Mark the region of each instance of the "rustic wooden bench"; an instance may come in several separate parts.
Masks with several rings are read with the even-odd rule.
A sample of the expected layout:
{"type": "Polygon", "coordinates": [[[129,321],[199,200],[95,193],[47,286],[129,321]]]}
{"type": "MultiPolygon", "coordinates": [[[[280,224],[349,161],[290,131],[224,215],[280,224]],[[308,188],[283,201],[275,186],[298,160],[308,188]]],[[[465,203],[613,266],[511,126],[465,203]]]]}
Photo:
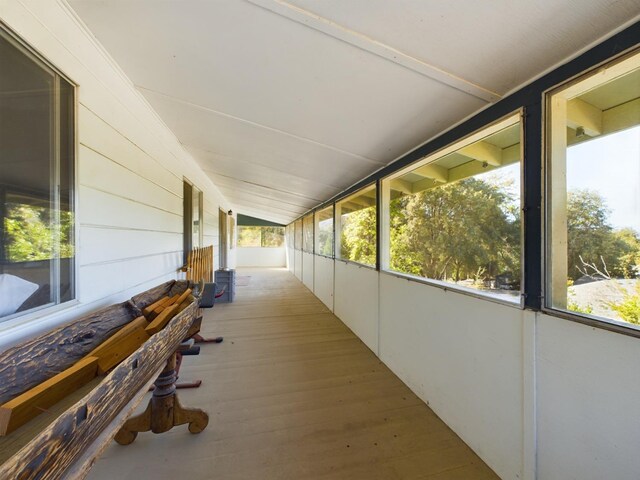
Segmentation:
{"type": "MultiPolygon", "coordinates": [[[[23,479],[84,478],[93,463],[115,436],[121,444],[131,443],[139,431],[165,432],[175,425],[189,423],[189,429],[193,434],[202,431],[208,423],[208,415],[200,410],[182,408],[175,394],[175,358],[181,342],[199,328],[194,322],[198,316],[198,299],[190,295],[191,301],[183,303],[184,308],[113,369],[78,401],[63,412],[0,466],[0,478],[23,479]],[[144,396],[154,379],[156,387],[148,408],[141,416],[127,420],[144,396]]],[[[170,281],[134,297],[129,301],[108,307],[4,352],[0,354],[0,404],[4,404],[77,364],[117,331],[140,317],[145,309],[162,297],[180,297],[190,285],[184,281],[170,281]]]]}

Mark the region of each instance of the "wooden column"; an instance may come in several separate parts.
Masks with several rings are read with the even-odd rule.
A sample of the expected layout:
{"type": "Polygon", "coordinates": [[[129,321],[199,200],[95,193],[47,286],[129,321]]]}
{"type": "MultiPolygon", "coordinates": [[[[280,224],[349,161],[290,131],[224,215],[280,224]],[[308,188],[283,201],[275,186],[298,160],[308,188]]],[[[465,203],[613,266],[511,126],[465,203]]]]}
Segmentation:
{"type": "Polygon", "coordinates": [[[567,99],[560,94],[552,96],[549,103],[550,127],[549,155],[550,159],[547,165],[549,196],[550,204],[548,208],[549,216],[547,226],[550,231],[548,238],[548,247],[550,251],[550,264],[546,266],[550,270],[551,291],[553,306],[557,308],[566,308],[567,304],[568,256],[567,229],[567,189],[566,166],[567,142],[567,99]]]}

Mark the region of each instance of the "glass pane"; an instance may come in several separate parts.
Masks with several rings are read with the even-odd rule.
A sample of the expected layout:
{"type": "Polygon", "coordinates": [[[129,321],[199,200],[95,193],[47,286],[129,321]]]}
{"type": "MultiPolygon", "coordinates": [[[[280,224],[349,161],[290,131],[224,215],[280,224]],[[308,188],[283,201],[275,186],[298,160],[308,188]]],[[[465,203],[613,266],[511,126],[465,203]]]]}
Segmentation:
{"type": "MultiPolygon", "coordinates": [[[[69,239],[72,228],[62,228],[62,239],[57,226],[56,203],[56,172],[54,104],[55,76],[4,38],[0,36],[0,163],[0,205],[2,217],[0,236],[0,317],[55,302],[58,297],[58,281],[55,262],[58,257],[61,242],[66,258],[74,255],[69,239]]],[[[60,218],[70,226],[73,220],[62,212],[60,218]]]]}
{"type": "Polygon", "coordinates": [[[339,236],[340,244],[336,251],[340,258],[372,266],[376,266],[376,186],[372,185],[336,204],[336,217],[340,220],[339,236]]]}
{"type": "Polygon", "coordinates": [[[302,248],[302,240],[303,236],[302,229],[302,220],[298,220],[294,222],[295,249],[297,250],[301,250],[302,248]]]}
{"type": "Polygon", "coordinates": [[[303,250],[309,253],[313,253],[313,227],[314,229],[313,220],[313,215],[309,215],[303,218],[303,250]]]}
{"type": "Polygon", "coordinates": [[[64,80],[60,78],[60,101],[59,118],[60,140],[60,195],[59,199],[60,213],[60,303],[65,302],[75,298],[75,282],[74,278],[75,266],[75,249],[74,226],[75,222],[74,213],[75,208],[74,193],[74,186],[75,182],[74,173],[75,146],[74,139],[74,87],[64,80]]]}
{"type": "Polygon", "coordinates": [[[334,255],[333,248],[334,240],[333,221],[334,223],[333,212],[333,206],[332,206],[316,212],[315,217],[316,224],[315,229],[315,237],[316,241],[315,252],[320,255],[331,257],[334,255]]]}
{"type": "Polygon", "coordinates": [[[194,248],[202,246],[202,233],[201,229],[202,205],[202,192],[196,187],[192,185],[192,204],[191,202],[192,210],[192,245],[194,248]]]}
{"type": "Polygon", "coordinates": [[[267,248],[279,248],[284,246],[284,227],[261,227],[262,231],[262,242],[261,246],[267,248]]]}
{"type": "Polygon", "coordinates": [[[519,302],[521,271],[521,221],[520,196],[521,160],[519,116],[515,116],[474,135],[470,142],[455,146],[440,157],[384,182],[384,186],[389,192],[389,268],[395,271],[442,282],[508,301],[519,302]]]}
{"type": "Polygon", "coordinates": [[[289,224],[286,228],[286,233],[287,247],[289,248],[293,248],[294,244],[294,224],[289,224]]]}
{"type": "Polygon", "coordinates": [[[555,308],[640,326],[640,53],[603,69],[552,94],[549,99],[550,130],[548,191],[550,195],[548,242],[550,252],[548,306],[555,308]]]}
{"type": "Polygon", "coordinates": [[[249,226],[238,226],[238,247],[261,247],[261,227],[249,226]]]}

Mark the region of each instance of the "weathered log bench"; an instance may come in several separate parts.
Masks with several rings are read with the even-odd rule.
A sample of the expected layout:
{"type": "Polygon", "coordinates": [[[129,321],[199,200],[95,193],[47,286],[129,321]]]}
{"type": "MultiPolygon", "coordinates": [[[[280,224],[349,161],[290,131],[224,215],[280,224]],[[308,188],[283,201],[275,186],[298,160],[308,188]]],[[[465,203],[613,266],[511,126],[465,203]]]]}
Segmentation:
{"type": "MultiPolygon", "coordinates": [[[[206,427],[208,420],[206,413],[196,409],[183,409],[175,396],[175,358],[181,342],[198,330],[198,298],[189,295],[189,299],[181,304],[181,311],[156,331],[152,321],[148,326],[153,333],[143,344],[116,366],[82,398],[66,410],[0,466],[0,479],[35,479],[80,478],[85,476],[95,460],[117,434],[119,443],[130,443],[139,431],[164,432],[178,424],[189,423],[189,430],[196,434],[206,427]],[[152,399],[145,413],[133,419],[127,420],[160,372],[152,399]]],[[[0,405],[5,405],[26,392],[37,391],[40,385],[45,384],[62,372],[84,362],[89,354],[124,327],[139,319],[144,311],[162,298],[169,297],[174,299],[187,297],[188,281],[170,281],[134,297],[129,301],[108,307],[0,354],[0,405]]]]}

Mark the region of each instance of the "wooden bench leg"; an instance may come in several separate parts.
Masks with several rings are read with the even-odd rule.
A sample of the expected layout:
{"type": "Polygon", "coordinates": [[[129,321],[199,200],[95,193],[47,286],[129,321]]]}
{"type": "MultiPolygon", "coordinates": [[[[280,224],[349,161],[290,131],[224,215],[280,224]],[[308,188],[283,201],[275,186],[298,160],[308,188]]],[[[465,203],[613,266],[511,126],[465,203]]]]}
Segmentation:
{"type": "Polygon", "coordinates": [[[153,394],[146,409],[143,413],[128,420],[115,437],[116,442],[122,445],[126,445],[132,443],[140,432],[152,431],[154,433],[162,433],[168,431],[175,426],[189,423],[189,432],[198,434],[206,428],[209,418],[207,413],[202,410],[183,407],[178,400],[176,393],[176,354],[174,353],[169,359],[164,369],[154,383],[155,387],[153,394]]]}
{"type": "Polygon", "coordinates": [[[200,433],[205,429],[208,424],[209,418],[207,413],[200,409],[183,407],[180,403],[178,397],[175,396],[173,425],[176,426],[188,423],[189,424],[188,428],[191,433],[200,433]]]}

